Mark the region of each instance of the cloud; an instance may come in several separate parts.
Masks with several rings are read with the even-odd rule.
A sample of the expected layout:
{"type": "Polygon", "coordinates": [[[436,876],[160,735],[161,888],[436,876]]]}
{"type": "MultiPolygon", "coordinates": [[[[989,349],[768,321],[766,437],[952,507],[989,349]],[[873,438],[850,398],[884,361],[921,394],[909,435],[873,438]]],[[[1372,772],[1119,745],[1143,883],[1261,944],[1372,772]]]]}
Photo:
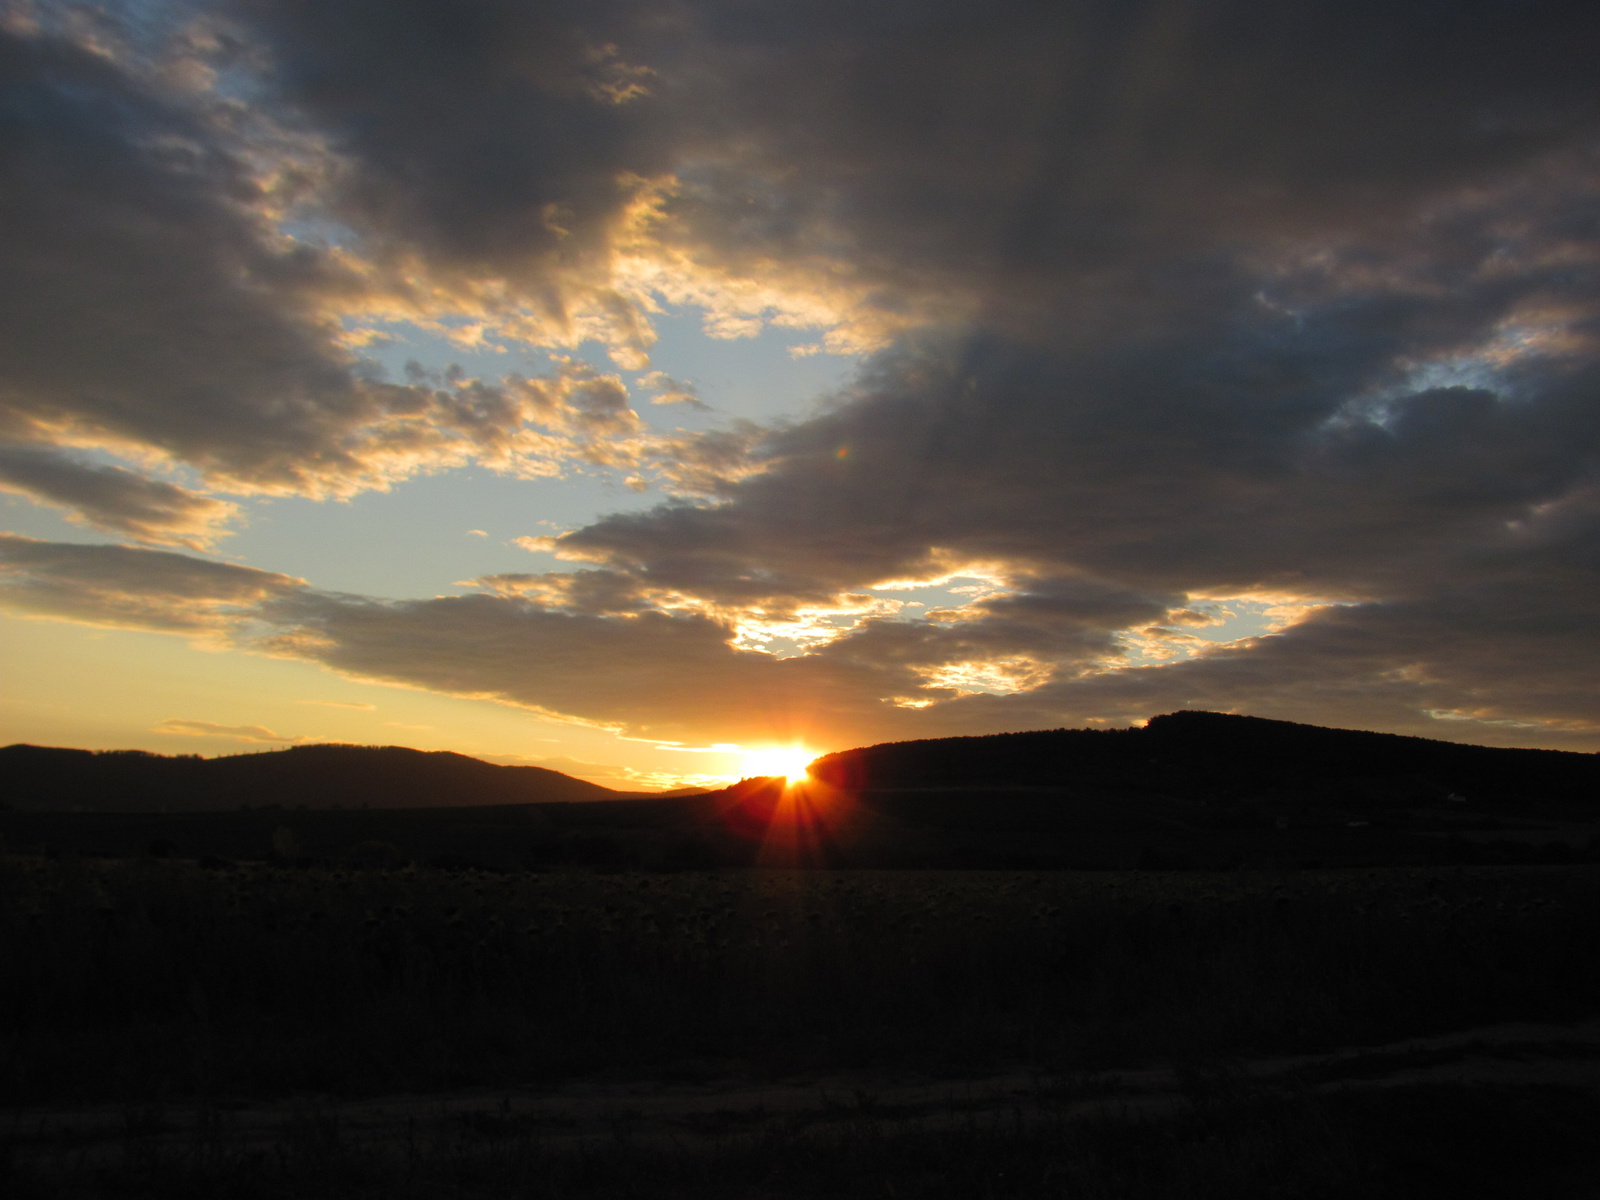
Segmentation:
{"type": "MultiPolygon", "coordinates": [[[[206,82],[229,70],[241,81],[262,63],[252,33],[204,19],[148,44],[161,24],[123,28],[109,14],[94,28],[61,18],[0,28],[0,135],[7,147],[0,206],[0,436],[11,440],[0,466],[9,489],[76,509],[83,522],[138,540],[205,546],[234,511],[228,501],[72,457],[73,448],[94,448],[146,463],[182,463],[197,472],[206,492],[341,496],[471,460],[519,473],[555,473],[568,458],[605,459],[599,443],[639,432],[621,385],[573,363],[543,379],[474,380],[455,372],[392,383],[354,351],[350,329],[369,317],[438,323],[452,312],[447,296],[397,294],[400,261],[445,255],[446,236],[429,247],[414,241],[444,218],[404,218],[369,195],[374,177],[340,156],[335,129],[307,130],[301,110],[272,103],[273,86],[311,88],[314,69],[287,52],[248,106],[206,82]],[[346,245],[316,234],[290,237],[287,224],[330,230],[346,209],[393,222],[393,227],[347,228],[346,245]]],[[[569,107],[619,108],[603,94],[621,68],[580,38],[567,48],[594,88],[555,82],[563,124],[551,137],[576,135],[569,107]]],[[[549,231],[510,307],[543,297],[553,313],[568,303],[552,293],[567,237],[549,231]]],[[[480,261],[457,243],[453,272],[480,261]]],[[[431,202],[415,186],[408,191],[425,209],[431,202]]],[[[582,161],[590,151],[575,145],[567,157],[582,161]]],[[[584,166],[596,189],[612,187],[584,166]]],[[[267,5],[253,14],[273,26],[267,5]]]]}
{"type": "Polygon", "coordinates": [[[303,487],[323,468],[349,468],[353,457],[342,439],[381,413],[383,395],[357,378],[316,298],[319,287],[338,286],[342,270],[330,255],[284,243],[270,229],[272,197],[216,122],[217,114],[141,75],[134,65],[49,32],[27,35],[0,31],[5,103],[0,119],[8,150],[0,239],[0,357],[6,377],[0,426],[36,438],[131,449],[177,458],[239,485],[303,487]]]}
{"type": "Polygon", "coordinates": [[[278,0],[245,8],[241,35],[258,42],[273,66],[260,80],[263,91],[321,134],[331,161],[321,201],[351,231],[397,309],[472,311],[543,339],[601,333],[636,360],[654,339],[643,313],[612,281],[614,244],[650,180],[671,170],[672,144],[659,130],[653,72],[618,46],[623,27],[636,20],[626,5],[405,0],[397,6],[358,2],[332,8],[299,0],[278,0]]]}
{"type": "Polygon", "coordinates": [[[868,342],[932,318],[973,319],[1062,335],[1050,312],[1064,305],[1081,336],[1121,319],[1200,266],[1183,261],[1247,230],[1245,247],[1365,221],[1460,182],[1575,145],[1594,126],[1577,45],[1582,9],[1484,10],[1471,33],[1423,11],[1315,6],[1293,24],[1234,3],[1182,20],[1163,7],[1090,6],[1044,19],[1031,5],[993,5],[980,16],[936,6],[890,20],[816,5],[803,23],[695,4],[667,23],[630,4],[405,3],[326,6],[267,0],[166,30],[165,41],[104,21],[92,45],[63,21],[6,37],[9,89],[33,119],[14,128],[16,192],[7,215],[7,284],[30,299],[3,323],[18,426],[161,451],[239,486],[340,493],[483,450],[458,423],[460,398],[376,384],[349,352],[342,320],[467,317],[541,342],[579,336],[586,321],[636,356],[649,346],[647,283],[736,309],[744,300],[794,321],[861,321],[868,342]],[[246,108],[206,84],[222,71],[252,85],[246,108]],[[1328,69],[1330,52],[1373,43],[1389,48],[1328,69]],[[818,278],[856,297],[831,313],[818,278]],[[284,219],[333,232],[287,239],[284,219]]]}
{"type": "Polygon", "coordinates": [[[152,732],[184,736],[204,736],[225,738],[242,743],[294,745],[314,743],[322,739],[299,736],[286,736],[275,733],[265,727],[253,725],[232,726],[203,721],[171,718],[164,720],[153,727],[152,732]]]}
{"type": "Polygon", "coordinates": [[[139,541],[203,549],[226,532],[221,526],[237,514],[237,506],[117,467],[86,464],[59,453],[31,447],[0,444],[0,490],[11,491],[45,503],[62,505],[75,510],[75,520],[105,531],[122,534],[139,541]]]}
{"type": "MultiPolygon", "coordinates": [[[[1436,386],[1395,361],[1418,349],[1391,324],[1396,298],[1377,289],[1284,319],[1241,295],[1200,339],[1184,330],[1099,354],[1051,355],[992,336],[904,349],[880,360],[846,406],[774,437],[766,470],[724,488],[714,506],[678,504],[606,519],[551,540],[552,549],[612,575],[611,591],[692,596],[720,611],[776,611],[896,579],[949,575],[963,563],[987,563],[1002,585],[993,597],[929,614],[931,625],[876,619],[812,652],[816,660],[905,665],[927,684],[978,682],[1016,696],[955,699],[911,687],[898,695],[926,707],[922,726],[962,731],[1142,716],[1188,704],[1465,737],[1505,737],[1504,728],[1442,729],[1430,712],[1473,712],[1521,723],[1514,737],[1559,739],[1586,728],[1593,706],[1569,665],[1591,661],[1596,533],[1597,373],[1584,353],[1521,354],[1506,366],[1473,362],[1473,385],[1436,386]],[[1271,596],[1310,615],[1278,636],[1224,651],[1190,643],[1196,662],[1128,670],[1117,661],[1129,638],[1184,613],[1194,600],[1271,596]]],[[[1490,334],[1501,314],[1490,311],[1470,336],[1490,334]]],[[[1548,291],[1551,283],[1535,270],[1525,286],[1548,291]]]]}
{"type": "Polygon", "coordinates": [[[1294,245],[1373,236],[1427,203],[1587,144],[1595,130],[1595,92],[1575,41],[1595,33],[1595,15],[1577,4],[1477,4],[1465,20],[1428,5],[1299,4],[1291,18],[1263,0],[1194,6],[1094,3],[1048,10],[1023,0],[976,8],[940,2],[887,12],[820,3],[756,10],[716,4],[686,6],[691,35],[656,51],[663,80],[693,79],[693,86],[660,92],[679,120],[699,133],[664,206],[659,236],[705,270],[796,287],[826,270],[887,320],[977,322],[1052,343],[1120,338],[1151,309],[1179,309],[1165,298],[1239,254],[1275,256],[1294,245]]]}
{"type": "Polygon", "coordinates": [[[1597,647],[1585,603],[1576,596],[1541,597],[1519,584],[1403,602],[1326,609],[1285,632],[1180,663],[1084,677],[1015,699],[1018,719],[1044,713],[1061,714],[1080,724],[1091,715],[1120,721],[1184,706],[1250,712],[1321,723],[1412,733],[1455,740],[1594,749],[1600,737],[1584,666],[1597,647]]]}
{"type": "Polygon", "coordinates": [[[789,735],[808,722],[841,723],[876,706],[873,690],[856,679],[871,669],[802,659],[784,661],[732,647],[729,626],[703,615],[647,611],[610,617],[555,611],[517,597],[478,595],[394,603],[307,593],[264,606],[264,615],[283,633],[263,644],[273,651],[307,657],[354,677],[400,683],[454,695],[490,697],[545,713],[668,740],[681,740],[713,725],[736,727],[735,737],[747,740],[789,735]]]}
{"type": "Polygon", "coordinates": [[[635,382],[638,387],[658,393],[651,398],[651,404],[661,405],[682,404],[701,411],[709,411],[709,407],[700,400],[693,384],[673,379],[664,372],[657,370],[642,376],[635,382]]]}
{"type": "MultiPolygon", "coordinates": [[[[476,595],[389,603],[170,552],[0,541],[0,602],[31,613],[220,637],[357,676],[503,702],[632,733],[694,742],[811,736],[829,743],[1131,718],[1187,704],[1425,732],[1594,744],[1592,696],[1575,665],[1592,662],[1600,518],[1599,216],[1600,91],[1590,62],[1600,11],[1578,4],[1121,3],[874,6],[505,2],[256,0],[155,36],[105,26],[96,44],[63,21],[0,37],[7,182],[0,211],[0,478],[121,536],[194,548],[223,528],[233,491],[342,495],[469,460],[528,477],[592,465],[663,483],[665,503],[521,543],[582,565],[574,572],[485,576],[476,595]],[[570,357],[542,376],[488,380],[418,367],[395,383],[358,358],[359,340],[383,321],[558,347],[600,336],[620,366],[643,371],[661,303],[701,304],[718,336],[786,322],[873,357],[808,419],[670,437],[649,432],[619,378],[570,357]],[[1197,605],[1275,604],[1279,628],[1220,646],[1192,635],[1197,605]],[[880,589],[967,572],[984,590],[932,600],[923,618],[880,589]],[[196,491],[73,456],[92,448],[196,472],[196,491]]],[[[658,371],[642,387],[688,393],[658,371]]]]}
{"type": "Polygon", "coordinates": [[[1475,740],[1586,746],[1598,741],[1587,669],[1596,647],[1590,597],[1597,580],[1595,504],[1506,557],[1495,578],[1401,600],[1324,607],[1283,631],[1216,647],[1190,659],[1141,668],[1118,661],[1114,635],[1166,611],[1164,598],[1059,580],[1017,580],[1029,589],[991,597],[946,624],[871,617],[810,652],[786,658],[736,647],[734,624],[699,613],[620,606],[610,615],[557,608],[515,592],[396,602],[316,592],[285,578],[158,551],[26,543],[6,549],[29,572],[21,603],[29,611],[185,633],[206,628],[238,648],[311,660],[355,678],[500,701],[545,715],[668,741],[703,741],[707,731],[742,744],[799,737],[819,745],[1136,719],[1178,707],[1206,707],[1475,740]],[[1575,574],[1560,549],[1572,539],[1588,548],[1588,567],[1575,574]]]}
{"type": "Polygon", "coordinates": [[[1301,259],[1399,262],[1395,239],[1419,216],[1445,237],[1460,199],[1521,181],[1570,210],[1598,111],[1581,46],[1595,19],[1584,5],[1477,5],[1469,21],[1428,6],[1302,5],[1293,21],[1257,0],[1188,11],[1164,5],[1088,4],[1049,14],[1020,1],[971,10],[938,3],[888,16],[819,2],[782,15],[704,1],[665,20],[648,4],[411,0],[396,6],[259,0],[212,11],[181,9],[124,25],[103,13],[91,38],[69,12],[3,32],[9,180],[0,228],[0,357],[8,377],[0,432],[186,462],[215,487],[338,496],[476,457],[509,468],[526,401],[495,381],[387,384],[351,350],[376,320],[563,345],[597,335],[642,368],[656,296],[707,305],[722,333],[749,332],[766,320],[817,326],[844,346],[882,345],[931,321],[990,328],[1043,345],[1093,345],[1150,322],[1205,312],[1207,280],[1253,295],[1301,259]]]}
{"type": "Polygon", "coordinates": [[[0,533],[0,607],[24,614],[56,617],[91,624],[189,634],[222,634],[249,620],[262,600],[303,588],[304,582],[288,576],[169,552],[114,546],[53,543],[0,533]]]}

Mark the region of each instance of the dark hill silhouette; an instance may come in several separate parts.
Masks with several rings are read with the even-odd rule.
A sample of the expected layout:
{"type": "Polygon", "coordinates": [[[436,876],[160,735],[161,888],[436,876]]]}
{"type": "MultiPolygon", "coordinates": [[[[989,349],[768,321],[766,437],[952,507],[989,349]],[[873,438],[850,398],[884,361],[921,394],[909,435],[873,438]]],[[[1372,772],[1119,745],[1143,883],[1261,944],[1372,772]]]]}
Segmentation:
{"type": "Polygon", "coordinates": [[[1059,730],[885,744],[825,756],[812,765],[820,786],[789,795],[776,779],[750,779],[716,793],[638,798],[540,768],[499,766],[447,752],[325,745],[216,759],[12,746],[0,755],[0,843],[43,853],[162,854],[201,861],[283,857],[276,840],[286,826],[304,862],[345,863],[364,842],[387,842],[391,855],[436,867],[511,869],[563,865],[673,870],[768,865],[1078,869],[1273,867],[1600,861],[1600,755],[1501,749],[1204,712],[1180,712],[1152,718],[1144,728],[1111,731],[1059,730]]]}
{"type": "Polygon", "coordinates": [[[814,777],[848,789],[912,789],[1030,787],[1119,793],[1182,792],[1194,797],[1287,794],[1314,800],[1336,790],[1343,797],[1402,803],[1446,802],[1453,795],[1485,804],[1528,799],[1600,802],[1600,755],[1549,750],[1490,748],[1400,735],[1335,729],[1253,717],[1198,711],[1180,711],[1152,718],[1145,727],[1106,731],[1066,729],[891,743],[830,754],[812,764],[814,777]]]}
{"type": "Polygon", "coordinates": [[[273,805],[315,808],[430,808],[622,799],[628,795],[542,767],[497,765],[451,752],[425,752],[407,748],[322,744],[211,759],[194,756],[166,756],[139,751],[91,751],[18,744],[0,749],[0,802],[16,809],[119,812],[202,811],[273,805]]]}

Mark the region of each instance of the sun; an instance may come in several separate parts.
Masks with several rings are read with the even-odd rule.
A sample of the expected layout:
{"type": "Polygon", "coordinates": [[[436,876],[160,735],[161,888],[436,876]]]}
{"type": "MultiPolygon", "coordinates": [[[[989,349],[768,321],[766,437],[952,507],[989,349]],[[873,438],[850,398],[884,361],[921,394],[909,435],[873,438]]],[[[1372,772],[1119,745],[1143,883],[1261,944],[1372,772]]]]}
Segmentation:
{"type": "Polygon", "coordinates": [[[800,745],[791,745],[743,751],[743,770],[747,777],[769,777],[780,776],[791,782],[804,776],[808,765],[817,756],[816,752],[800,745]]]}

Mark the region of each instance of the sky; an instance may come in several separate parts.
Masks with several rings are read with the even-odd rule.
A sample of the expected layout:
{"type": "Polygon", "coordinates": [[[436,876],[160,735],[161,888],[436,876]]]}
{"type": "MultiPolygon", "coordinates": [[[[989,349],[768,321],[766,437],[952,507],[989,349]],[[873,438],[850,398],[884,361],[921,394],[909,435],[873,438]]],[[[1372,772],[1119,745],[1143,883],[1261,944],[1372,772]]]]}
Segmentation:
{"type": "Polygon", "coordinates": [[[644,790],[739,778],[756,752],[1055,727],[1121,728],[1182,707],[1491,744],[1600,750],[1600,132],[1600,7],[1543,1],[943,0],[218,0],[96,4],[0,1],[0,741],[220,755],[326,741],[442,748],[644,790]]]}

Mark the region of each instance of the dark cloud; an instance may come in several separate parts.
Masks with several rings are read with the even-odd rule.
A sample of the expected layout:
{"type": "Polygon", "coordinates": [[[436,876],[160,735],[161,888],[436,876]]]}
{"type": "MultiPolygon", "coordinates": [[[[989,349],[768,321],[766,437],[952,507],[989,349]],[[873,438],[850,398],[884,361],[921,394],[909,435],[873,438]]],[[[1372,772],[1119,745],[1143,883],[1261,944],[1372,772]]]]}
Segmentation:
{"type": "MultiPolygon", "coordinates": [[[[1292,250],[1320,263],[1330,250],[1426,274],[1393,246],[1419,208],[1571,158],[1594,136],[1583,5],[1300,6],[1292,19],[1270,5],[921,6],[889,9],[706,3],[675,6],[408,0],[404,5],[247,0],[180,31],[160,53],[90,46],[58,29],[5,36],[7,205],[0,268],[11,304],[0,316],[10,427],[158,450],[240,486],[337,493],[480,453],[483,446],[451,423],[459,397],[372,384],[343,343],[340,314],[433,317],[461,311],[553,337],[577,320],[636,355],[653,337],[634,284],[614,278],[620,241],[662,270],[698,263],[733,305],[801,302],[879,335],[934,314],[972,319],[1060,347],[1157,326],[1210,337],[1209,313],[1263,289],[1290,291],[1292,250]],[[284,239],[283,218],[338,240],[284,239]],[[653,219],[638,217],[643,187],[666,198],[653,219]]],[[[1449,305],[1435,303],[1394,319],[1437,323],[1449,305]]]]}
{"type": "Polygon", "coordinates": [[[1245,324],[1255,355],[1228,340],[1146,339],[1139,355],[1054,356],[980,339],[889,357],[841,410],[777,437],[770,471],[729,487],[721,504],[613,517],[563,537],[556,545],[647,585],[770,610],[897,578],[937,576],[963,564],[985,566],[1012,590],[954,612],[950,624],[875,622],[813,653],[821,659],[909,665],[931,683],[959,684],[959,664],[1034,662],[1053,682],[1017,669],[1017,695],[944,700],[922,723],[957,730],[1134,718],[1187,705],[1512,742],[1596,734],[1582,665],[1594,660],[1599,440],[1596,376],[1584,353],[1522,356],[1504,373],[1477,362],[1478,383],[1404,390],[1394,364],[1405,343],[1362,354],[1335,326],[1350,318],[1349,306],[1327,317],[1302,312],[1290,337],[1269,313],[1245,324]],[[1121,640],[1210,595],[1342,602],[1282,634],[1178,664],[1117,671],[1121,640]]]}
{"type": "Polygon", "coordinates": [[[490,697],[646,737],[701,742],[708,729],[724,730],[732,740],[789,737],[820,727],[836,732],[872,723],[884,682],[881,669],[836,666],[809,658],[783,659],[730,647],[730,628],[706,616],[648,611],[622,616],[596,616],[551,610],[517,597],[480,595],[396,603],[306,593],[269,606],[267,617],[285,632],[269,644],[279,652],[301,654],[348,674],[409,684],[451,694],[490,697]]]}
{"type": "Polygon", "coordinates": [[[1184,706],[1253,712],[1290,719],[1509,745],[1541,744],[1593,750],[1600,742],[1589,667],[1600,648],[1593,619],[1594,574],[1566,581],[1566,594],[1543,595],[1534,577],[1410,600],[1328,609],[1278,635],[1186,662],[1081,678],[1001,700],[1024,722],[1050,714],[1077,724],[1090,718],[1126,721],[1184,706]]]}
{"type": "Polygon", "coordinates": [[[88,464],[57,452],[0,443],[0,490],[14,491],[45,503],[61,505],[73,510],[85,524],[142,541],[201,548],[219,535],[219,526],[236,512],[234,505],[114,466],[88,464]]]}
{"type": "Polygon", "coordinates": [[[1117,328],[1246,251],[1379,231],[1423,203],[1585,148],[1600,118],[1587,55],[1600,26],[1590,6],[1572,3],[1374,4],[1139,3],[868,6],[726,2],[659,4],[416,0],[395,4],[251,0],[236,9],[241,33],[269,58],[258,86],[335,156],[321,200],[376,259],[426,265],[442,287],[540,309],[559,323],[587,304],[623,344],[647,346],[646,314],[606,280],[620,236],[656,239],[729,289],[757,285],[835,302],[840,314],[880,333],[928,315],[975,316],[1054,341],[1072,334],[1055,316],[1067,311],[1079,336],[1117,328]],[[629,219],[651,194],[663,200],[643,227],[629,219]]]}
{"type": "Polygon", "coordinates": [[[835,259],[883,304],[979,314],[1047,340],[1121,335],[1155,308],[1175,320],[1195,283],[1239,253],[1329,236],[1364,236],[1411,215],[1417,202],[1504,178],[1535,160],[1588,146],[1599,114],[1586,53],[1600,31],[1592,8],[1574,3],[1377,4],[1147,3],[1044,4],[1029,1],[988,5],[690,4],[696,34],[678,71],[693,84],[669,94],[706,128],[670,212],[687,246],[738,274],[819,257],[835,259]]]}
{"type": "Polygon", "coordinates": [[[181,633],[217,633],[238,630],[264,599],[303,587],[303,582],[284,575],[167,552],[102,545],[73,545],[0,534],[0,606],[22,613],[58,617],[94,624],[181,633]]]}
{"type": "Polygon", "coordinates": [[[654,84],[647,65],[627,59],[612,40],[626,23],[621,5],[528,0],[347,0],[332,4],[300,0],[244,0],[239,14],[272,56],[265,83],[328,142],[342,163],[332,194],[333,206],[359,236],[377,239],[390,254],[415,255],[467,277],[520,278],[539,299],[553,274],[607,252],[613,225],[643,180],[671,168],[669,144],[652,131],[652,106],[640,103],[654,84]]]}
{"type": "Polygon", "coordinates": [[[297,247],[273,246],[260,211],[261,186],[238,158],[226,152],[205,119],[110,60],[61,38],[0,34],[0,141],[7,184],[0,199],[0,359],[6,427],[43,437],[57,432],[156,449],[222,474],[265,482],[290,482],[316,473],[319,458],[339,460],[339,434],[373,417],[377,405],[352,376],[349,361],[332,346],[328,324],[315,310],[314,293],[335,271],[325,256],[297,247]]]}
{"type": "Polygon", "coordinates": [[[952,561],[1010,560],[1024,568],[1088,573],[1170,591],[1320,589],[1331,598],[1365,596],[1501,539],[1506,525],[1592,480],[1600,427],[1589,373],[1557,371],[1518,399],[1468,387],[1429,388],[1384,399],[1379,412],[1351,415],[1345,403],[1391,378],[1391,354],[1324,356],[1317,342],[1328,332],[1302,317],[1304,344],[1230,348],[1223,330],[1213,342],[1140,346],[1141,354],[1068,359],[972,342],[894,357],[843,410],[779,436],[769,471],[725,489],[727,503],[707,509],[681,505],[608,519],[558,539],[563,554],[610,562],[653,583],[739,601],[781,596],[810,597],[932,571],[941,554],[952,561]]]}

